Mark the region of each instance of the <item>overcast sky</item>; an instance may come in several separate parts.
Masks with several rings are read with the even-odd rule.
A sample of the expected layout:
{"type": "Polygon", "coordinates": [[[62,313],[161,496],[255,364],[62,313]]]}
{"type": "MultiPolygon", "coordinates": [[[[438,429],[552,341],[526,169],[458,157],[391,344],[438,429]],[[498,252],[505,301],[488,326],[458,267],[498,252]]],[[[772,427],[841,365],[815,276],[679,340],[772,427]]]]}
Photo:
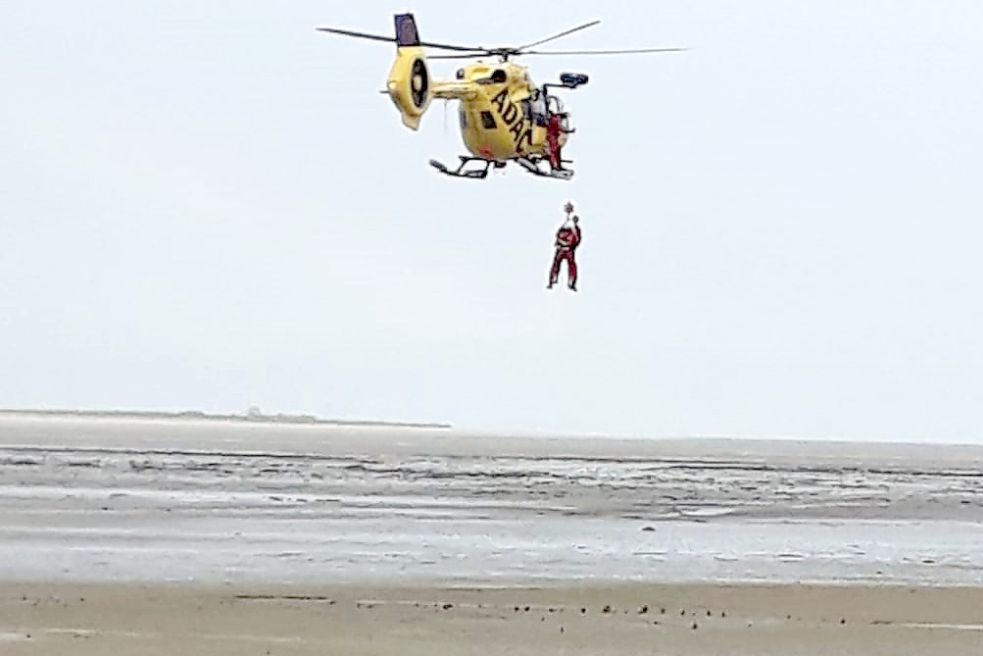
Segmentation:
{"type": "MultiPolygon", "coordinates": [[[[524,43],[598,17],[602,24],[557,43],[557,49],[688,45],[690,52],[630,58],[526,58],[539,83],[570,70],[590,73],[589,85],[564,95],[577,131],[567,148],[577,173],[570,183],[534,178],[513,165],[483,182],[445,178],[425,164],[431,156],[451,163],[462,150],[454,106],[434,103],[418,134],[405,129],[382,90],[395,48],[316,33],[315,26],[329,25],[391,34],[392,14],[408,6],[386,2],[57,1],[6,2],[0,10],[0,406],[241,411],[248,406],[333,417],[447,421],[479,429],[664,436],[709,435],[983,442],[983,84],[983,2],[922,1],[539,3],[511,0],[483,4],[418,0],[412,5],[423,39],[487,45],[524,43]],[[584,231],[580,293],[545,289],[553,236],[568,198],[576,203],[584,231]]],[[[432,62],[434,75],[452,77],[456,62],[432,62]]]]}

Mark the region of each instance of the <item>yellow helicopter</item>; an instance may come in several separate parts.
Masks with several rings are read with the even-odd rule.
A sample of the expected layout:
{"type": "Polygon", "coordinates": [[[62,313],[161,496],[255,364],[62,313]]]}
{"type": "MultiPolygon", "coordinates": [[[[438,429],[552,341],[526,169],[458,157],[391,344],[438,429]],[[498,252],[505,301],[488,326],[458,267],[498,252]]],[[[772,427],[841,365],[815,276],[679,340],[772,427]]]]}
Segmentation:
{"type": "Polygon", "coordinates": [[[489,48],[442,44],[421,41],[413,14],[395,14],[395,38],[327,27],[316,28],[320,31],[341,35],[395,43],[397,47],[396,59],[389,73],[385,91],[399,110],[404,125],[413,130],[418,130],[421,119],[433,99],[458,100],[460,128],[465,145],[471,156],[460,156],[460,165],[454,170],[435,160],[429,163],[442,173],[456,177],[484,179],[491,167],[502,168],[510,161],[516,162],[535,175],[568,180],[574,172],[563,165],[571,162],[561,159],[561,152],[574,130],[570,127],[569,116],[560,98],[550,93],[552,88],[576,89],[588,82],[588,76],[581,73],[562,73],[558,84],[534,85],[526,68],[508,61],[513,57],[535,55],[602,55],[677,52],[685,48],[651,48],[626,50],[544,51],[533,48],[598,24],[596,20],[522,46],[489,48]],[[472,59],[486,56],[496,57],[498,61],[488,63],[480,60],[458,69],[454,80],[435,80],[429,73],[424,48],[449,51],[455,54],[432,55],[429,59],[472,59]],[[467,168],[471,162],[479,162],[480,168],[467,168]],[[544,160],[549,168],[540,168],[544,160]]]}

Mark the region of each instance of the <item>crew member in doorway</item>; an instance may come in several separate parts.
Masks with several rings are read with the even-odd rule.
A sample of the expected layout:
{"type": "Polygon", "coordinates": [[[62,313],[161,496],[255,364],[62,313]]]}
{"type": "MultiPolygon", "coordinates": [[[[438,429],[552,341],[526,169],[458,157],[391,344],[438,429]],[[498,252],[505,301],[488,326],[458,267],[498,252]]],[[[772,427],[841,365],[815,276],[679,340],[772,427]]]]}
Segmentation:
{"type": "Polygon", "coordinates": [[[547,129],[547,146],[551,168],[555,171],[564,169],[561,156],[561,148],[559,141],[561,134],[571,132],[565,126],[566,119],[567,115],[563,113],[551,113],[548,120],[547,129]]]}
{"type": "Polygon", "coordinates": [[[561,265],[566,260],[568,272],[568,288],[577,292],[577,266],[575,258],[575,252],[581,241],[581,230],[579,226],[579,217],[572,214],[574,207],[568,202],[565,207],[567,218],[556,233],[554,260],[551,268],[548,289],[552,288],[558,281],[561,265]]]}

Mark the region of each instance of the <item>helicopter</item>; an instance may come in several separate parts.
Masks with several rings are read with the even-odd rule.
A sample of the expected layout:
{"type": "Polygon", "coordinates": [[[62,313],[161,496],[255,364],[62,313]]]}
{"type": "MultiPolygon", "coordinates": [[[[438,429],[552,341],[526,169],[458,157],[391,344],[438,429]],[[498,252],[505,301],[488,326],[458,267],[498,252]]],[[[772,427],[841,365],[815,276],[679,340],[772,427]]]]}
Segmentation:
{"type": "Polygon", "coordinates": [[[596,25],[601,21],[595,20],[519,47],[472,47],[421,41],[413,13],[394,15],[395,37],[319,26],[318,31],[357,38],[396,43],[397,51],[383,93],[388,95],[400,113],[404,126],[417,131],[423,116],[434,99],[459,100],[459,124],[464,144],[471,155],[459,155],[460,164],[454,169],[432,158],[429,164],[444,174],[457,178],[484,179],[492,167],[503,169],[510,160],[537,176],[568,180],[574,171],[562,165],[573,162],[561,158],[562,149],[575,131],[570,125],[569,115],[560,98],[552,93],[552,89],[576,89],[588,83],[588,75],[581,73],[561,73],[558,83],[534,84],[526,67],[513,63],[511,59],[519,56],[556,55],[609,55],[678,52],[686,48],[652,48],[621,50],[563,51],[535,50],[539,46],[596,25]],[[430,56],[433,60],[479,59],[458,69],[453,80],[434,80],[429,71],[424,48],[449,52],[430,56]],[[486,62],[484,57],[493,57],[498,61],[486,62]]]}

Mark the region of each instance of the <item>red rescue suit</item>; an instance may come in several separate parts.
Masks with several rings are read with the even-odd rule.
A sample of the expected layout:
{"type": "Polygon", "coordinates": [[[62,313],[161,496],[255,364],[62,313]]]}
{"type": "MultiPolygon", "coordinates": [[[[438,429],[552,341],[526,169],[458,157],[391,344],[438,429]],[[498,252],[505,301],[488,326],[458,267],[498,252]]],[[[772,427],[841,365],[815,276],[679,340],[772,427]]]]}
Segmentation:
{"type": "Polygon", "coordinates": [[[563,130],[563,119],[559,114],[555,113],[550,115],[547,127],[547,144],[551,166],[554,170],[562,168],[562,164],[559,141],[560,135],[563,130]]]}
{"type": "Polygon", "coordinates": [[[557,283],[562,262],[566,260],[568,271],[568,285],[570,289],[576,290],[577,276],[577,267],[575,259],[575,251],[581,240],[581,232],[579,226],[570,227],[564,224],[558,231],[556,237],[554,261],[551,268],[549,286],[550,288],[557,283]]]}

